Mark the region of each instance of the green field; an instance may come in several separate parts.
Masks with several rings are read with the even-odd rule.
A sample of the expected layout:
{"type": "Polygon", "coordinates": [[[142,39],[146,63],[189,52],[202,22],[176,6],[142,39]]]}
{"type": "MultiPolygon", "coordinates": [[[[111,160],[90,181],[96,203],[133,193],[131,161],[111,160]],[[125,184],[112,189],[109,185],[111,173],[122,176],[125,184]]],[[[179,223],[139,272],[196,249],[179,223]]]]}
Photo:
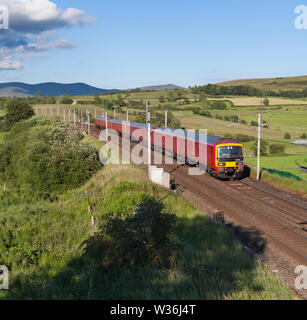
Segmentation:
{"type": "Polygon", "coordinates": [[[296,77],[271,78],[255,79],[246,79],[236,80],[219,83],[217,85],[226,86],[233,86],[246,85],[258,88],[258,89],[273,90],[298,90],[303,89],[307,87],[307,76],[298,76],[296,77]]]}
{"type": "MultiPolygon", "coordinates": [[[[273,157],[261,157],[261,167],[269,169],[274,169],[289,172],[297,176],[298,176],[306,182],[307,182],[307,173],[302,173],[300,169],[300,165],[307,166],[307,152],[303,154],[292,155],[273,157]]],[[[256,170],[257,162],[257,158],[246,158],[246,163],[256,170]]]]}

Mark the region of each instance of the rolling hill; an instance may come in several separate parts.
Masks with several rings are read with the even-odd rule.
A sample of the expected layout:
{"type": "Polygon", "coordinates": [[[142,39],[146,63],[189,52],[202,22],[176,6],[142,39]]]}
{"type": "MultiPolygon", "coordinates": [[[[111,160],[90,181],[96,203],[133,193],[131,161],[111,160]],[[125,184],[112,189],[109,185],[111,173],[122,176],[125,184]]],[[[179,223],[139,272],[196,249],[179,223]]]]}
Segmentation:
{"type": "Polygon", "coordinates": [[[140,91],[158,91],[175,90],[181,90],[186,88],[184,88],[176,85],[170,84],[168,84],[166,85],[147,86],[138,88],[140,91]]]}
{"type": "Polygon", "coordinates": [[[65,84],[50,82],[46,83],[34,84],[29,84],[17,82],[11,82],[9,83],[0,83],[0,97],[24,97],[33,96],[37,93],[39,93],[43,96],[61,96],[66,94],[74,96],[75,95],[90,95],[102,93],[116,90],[110,90],[102,89],[91,86],[84,83],[79,83],[65,84]]]}
{"type": "Polygon", "coordinates": [[[297,76],[295,77],[284,77],[270,78],[248,79],[243,79],[224,82],[216,83],[216,85],[225,86],[233,86],[246,85],[254,87],[259,89],[272,90],[301,90],[307,87],[307,76],[297,76]]]}

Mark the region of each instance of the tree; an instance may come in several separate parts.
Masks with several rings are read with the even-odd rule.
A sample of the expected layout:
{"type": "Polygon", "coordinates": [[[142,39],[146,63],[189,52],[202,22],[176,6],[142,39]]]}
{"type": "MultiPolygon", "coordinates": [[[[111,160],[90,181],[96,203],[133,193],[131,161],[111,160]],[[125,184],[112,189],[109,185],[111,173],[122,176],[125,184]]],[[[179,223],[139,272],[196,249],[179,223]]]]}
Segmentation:
{"type": "MultiPolygon", "coordinates": [[[[261,140],[260,147],[260,155],[262,156],[266,156],[267,154],[268,142],[263,140],[261,140]]],[[[258,141],[255,141],[253,145],[252,144],[252,149],[255,155],[257,155],[258,151],[258,141]]]]}
{"type": "Polygon", "coordinates": [[[94,104],[97,105],[101,104],[102,101],[98,94],[97,93],[94,97],[94,104]]]}
{"type": "Polygon", "coordinates": [[[161,103],[165,103],[163,102],[168,101],[163,97],[165,96],[160,96],[159,98],[159,102],[161,103]]]}
{"type": "Polygon", "coordinates": [[[63,104],[71,104],[73,103],[73,99],[68,95],[64,95],[64,96],[60,103],[63,104]]]}
{"type": "Polygon", "coordinates": [[[270,104],[270,103],[269,99],[265,98],[263,102],[264,104],[264,106],[269,106],[270,104]]]}
{"type": "Polygon", "coordinates": [[[284,144],[280,144],[276,143],[277,144],[271,144],[269,148],[270,149],[270,153],[273,154],[285,154],[285,146],[284,144]]]}
{"type": "Polygon", "coordinates": [[[101,216],[99,232],[94,236],[85,241],[86,247],[85,255],[99,267],[110,268],[117,268],[137,266],[142,267],[149,265],[158,264],[168,266],[175,251],[179,248],[176,239],[175,228],[177,219],[175,215],[167,212],[163,202],[147,194],[143,194],[141,200],[136,207],[134,214],[126,213],[126,217],[122,217],[120,212],[115,212],[112,214],[105,214],[101,216]]]}
{"type": "Polygon", "coordinates": [[[36,194],[47,193],[55,193],[62,192],[79,187],[92,176],[95,172],[101,168],[98,152],[95,147],[88,143],[83,141],[83,136],[79,130],[75,128],[55,117],[49,117],[45,118],[37,117],[18,122],[10,131],[6,136],[5,144],[0,145],[0,180],[9,181],[14,188],[28,192],[35,192],[36,194]]]}
{"type": "Polygon", "coordinates": [[[5,126],[7,130],[10,130],[13,125],[18,122],[32,117],[34,114],[34,112],[32,108],[27,102],[23,101],[20,99],[12,99],[14,100],[10,100],[7,106],[7,114],[5,118],[5,126]]]}
{"type": "Polygon", "coordinates": [[[284,138],[288,140],[291,139],[291,135],[289,133],[285,133],[284,138]]]}
{"type": "Polygon", "coordinates": [[[209,109],[210,107],[211,106],[209,101],[208,101],[206,96],[205,95],[201,95],[200,99],[201,105],[204,109],[209,109]]]}
{"type": "Polygon", "coordinates": [[[304,132],[301,136],[302,139],[306,139],[307,138],[307,134],[305,133],[304,132]]]}
{"type": "Polygon", "coordinates": [[[227,108],[227,106],[225,102],[221,101],[214,101],[211,106],[211,109],[222,110],[226,110],[227,108]]]}

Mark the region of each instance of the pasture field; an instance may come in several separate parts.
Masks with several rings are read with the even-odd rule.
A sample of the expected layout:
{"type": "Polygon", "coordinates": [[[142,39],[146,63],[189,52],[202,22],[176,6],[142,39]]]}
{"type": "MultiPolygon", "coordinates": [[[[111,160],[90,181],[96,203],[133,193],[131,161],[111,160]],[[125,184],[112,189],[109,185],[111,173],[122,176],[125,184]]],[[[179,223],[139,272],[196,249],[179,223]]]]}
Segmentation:
{"type": "MultiPolygon", "coordinates": [[[[258,122],[259,107],[236,107],[225,110],[211,110],[213,118],[208,118],[193,114],[193,112],[189,110],[183,110],[174,112],[174,114],[181,122],[184,127],[198,129],[203,128],[207,128],[209,131],[219,135],[224,135],[225,133],[236,134],[241,133],[256,137],[257,135],[257,127],[251,125],[251,121],[258,122]],[[241,120],[245,120],[247,124],[236,123],[222,120],[215,119],[215,115],[224,116],[239,116],[241,120]]],[[[275,139],[283,141],[287,141],[284,137],[285,133],[290,133],[292,142],[292,140],[300,139],[300,136],[305,133],[307,136],[307,108],[298,108],[294,106],[287,106],[280,109],[266,108],[263,114],[263,118],[268,124],[270,128],[262,128],[262,137],[265,139],[275,139]]]]}
{"type": "Polygon", "coordinates": [[[248,85],[259,89],[272,90],[301,90],[306,88],[307,84],[307,77],[305,74],[304,76],[286,77],[270,78],[248,79],[242,79],[230,81],[225,82],[217,83],[217,85],[225,86],[229,86],[248,85]]]}
{"type": "MultiPolygon", "coordinates": [[[[213,118],[203,117],[205,116],[196,115],[191,111],[183,111],[179,112],[173,112],[174,116],[180,120],[182,125],[186,128],[195,129],[207,129],[208,133],[223,136],[227,133],[232,134],[230,135],[245,134],[253,137],[257,137],[257,127],[250,126],[217,119],[213,118]]],[[[277,138],[281,138],[281,136],[277,134],[276,130],[270,129],[263,129],[262,134],[263,138],[267,139],[271,139],[273,137],[277,138]]]]}
{"type": "MultiPolygon", "coordinates": [[[[261,101],[265,98],[259,97],[244,97],[240,96],[236,97],[232,96],[226,96],[222,98],[210,98],[207,100],[224,100],[226,99],[231,101],[237,106],[261,106],[261,101]]],[[[275,106],[284,105],[286,106],[291,105],[306,105],[307,103],[305,100],[292,99],[288,98],[270,97],[268,97],[271,106],[275,106]]]]}
{"type": "MultiPolygon", "coordinates": [[[[282,171],[289,172],[298,176],[306,182],[307,182],[307,174],[301,172],[300,165],[307,166],[307,151],[306,153],[293,155],[289,155],[273,157],[274,156],[268,157],[261,157],[261,167],[269,169],[274,169],[282,171]]],[[[257,163],[257,158],[246,158],[245,161],[251,168],[256,169],[257,163]]]]}

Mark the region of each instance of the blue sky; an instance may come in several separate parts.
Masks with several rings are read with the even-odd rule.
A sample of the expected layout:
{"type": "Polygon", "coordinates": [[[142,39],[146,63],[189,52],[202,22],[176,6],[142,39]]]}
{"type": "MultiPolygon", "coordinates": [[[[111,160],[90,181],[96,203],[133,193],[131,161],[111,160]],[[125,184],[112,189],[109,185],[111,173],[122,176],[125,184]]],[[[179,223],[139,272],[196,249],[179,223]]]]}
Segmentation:
{"type": "MultiPolygon", "coordinates": [[[[294,10],[297,5],[306,4],[303,0],[264,1],[222,0],[218,1],[194,0],[116,0],[112,1],[96,0],[51,0],[43,0],[55,3],[59,9],[76,8],[84,11],[84,17],[96,18],[84,23],[80,22],[72,24],[68,23],[53,28],[48,25],[49,30],[53,31],[53,45],[48,45],[48,49],[39,50],[37,45],[34,54],[19,57],[22,63],[22,67],[15,63],[16,68],[8,68],[0,71],[0,82],[13,81],[21,81],[31,83],[54,81],[67,83],[74,82],[84,82],[103,88],[131,88],[148,85],[172,83],[186,87],[213,82],[243,78],[289,76],[307,74],[306,54],[307,50],[307,30],[297,30],[294,26],[295,15],[294,10]],[[58,41],[66,41],[62,49],[58,41]]],[[[30,0],[17,0],[21,2],[30,0]]]]}

